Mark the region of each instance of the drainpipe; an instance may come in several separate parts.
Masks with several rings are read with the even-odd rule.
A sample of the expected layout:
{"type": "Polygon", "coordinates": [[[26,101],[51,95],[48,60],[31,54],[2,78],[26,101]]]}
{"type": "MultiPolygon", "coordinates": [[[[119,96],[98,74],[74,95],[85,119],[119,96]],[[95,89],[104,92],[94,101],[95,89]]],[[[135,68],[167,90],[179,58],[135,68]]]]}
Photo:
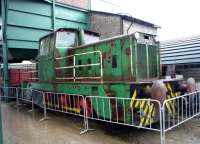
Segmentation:
{"type": "Polygon", "coordinates": [[[7,27],[6,29],[7,25],[7,2],[4,0],[2,0],[2,43],[3,59],[3,81],[4,87],[8,87],[9,85],[9,77],[8,72],[9,74],[8,67],[8,51],[7,42],[6,33],[7,27]]]}
{"type": "Polygon", "coordinates": [[[84,34],[84,30],[83,29],[79,29],[79,34],[78,39],[79,43],[78,41],[79,44],[77,45],[81,45],[85,44],[84,34]]]}
{"type": "Polygon", "coordinates": [[[52,3],[52,29],[55,30],[55,0],[53,0],[52,3]]]}
{"type": "MultiPolygon", "coordinates": [[[[8,63],[8,53],[7,40],[7,36],[6,38],[7,34],[6,35],[7,27],[7,2],[6,0],[2,0],[2,43],[3,59],[3,83],[4,87],[8,87],[9,85],[9,78],[8,63]]],[[[6,96],[8,92],[6,90],[5,94],[6,96]]]]}
{"type": "MultiPolygon", "coordinates": [[[[6,36],[4,32],[6,31],[5,29],[6,25],[5,22],[6,24],[5,18],[6,20],[6,7],[7,9],[6,5],[7,7],[6,3],[7,4],[5,0],[2,0],[1,3],[2,8],[1,6],[1,8],[2,12],[1,10],[2,16],[2,32],[1,30],[2,34],[2,43],[3,59],[3,84],[6,88],[8,85],[8,79],[9,81],[8,76],[8,51],[6,43],[6,36]]],[[[3,137],[2,122],[1,107],[1,102],[0,105],[0,144],[3,144],[3,137]]]]}

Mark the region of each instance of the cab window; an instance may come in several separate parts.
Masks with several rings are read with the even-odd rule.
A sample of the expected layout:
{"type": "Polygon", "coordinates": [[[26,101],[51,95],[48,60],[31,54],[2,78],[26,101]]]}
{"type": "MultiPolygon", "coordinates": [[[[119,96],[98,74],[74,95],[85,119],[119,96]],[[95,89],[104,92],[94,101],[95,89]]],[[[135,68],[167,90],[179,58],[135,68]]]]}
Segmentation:
{"type": "Polygon", "coordinates": [[[47,55],[49,52],[49,44],[50,40],[49,42],[49,37],[45,37],[47,38],[42,39],[40,43],[40,55],[47,55]]]}
{"type": "Polygon", "coordinates": [[[85,44],[88,44],[99,41],[100,37],[99,39],[99,36],[87,33],[85,33],[85,44]]]}
{"type": "Polygon", "coordinates": [[[47,55],[51,52],[53,51],[54,47],[54,35],[50,35],[50,36],[43,38],[40,42],[40,55],[47,55]]]}
{"type": "Polygon", "coordinates": [[[76,43],[76,36],[75,32],[68,32],[65,31],[61,32],[57,32],[56,43],[56,48],[67,48],[74,47],[76,43]]]}

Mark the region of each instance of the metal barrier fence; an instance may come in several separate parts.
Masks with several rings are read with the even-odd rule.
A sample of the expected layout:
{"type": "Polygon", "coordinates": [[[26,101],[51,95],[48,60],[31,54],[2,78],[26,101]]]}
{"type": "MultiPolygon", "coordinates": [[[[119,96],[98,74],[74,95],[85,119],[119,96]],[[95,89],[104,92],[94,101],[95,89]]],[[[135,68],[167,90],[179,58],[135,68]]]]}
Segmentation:
{"type": "Polygon", "coordinates": [[[84,114],[84,97],[81,95],[75,94],[57,93],[49,92],[45,92],[44,95],[44,97],[46,105],[46,109],[60,112],[64,113],[68,113],[73,115],[82,116],[83,118],[84,114]]]}
{"type": "Polygon", "coordinates": [[[29,64],[24,65],[23,69],[20,70],[22,74],[22,76],[26,76],[24,77],[29,80],[34,81],[38,80],[38,72],[36,68],[38,63],[36,61],[35,63],[29,64]]]}
{"type": "MultiPolygon", "coordinates": [[[[72,94],[60,93],[48,92],[44,92],[43,96],[44,114],[44,118],[41,120],[48,118],[47,115],[47,110],[49,110],[64,113],[79,116],[84,118],[85,119],[85,108],[84,103],[85,105],[85,100],[84,96],[77,94],[72,94]]],[[[85,120],[84,121],[84,126],[85,124],[85,120]]]]}
{"type": "MultiPolygon", "coordinates": [[[[23,63],[9,64],[9,69],[11,70],[11,74],[15,75],[19,75],[19,76],[21,80],[22,81],[29,80],[34,81],[38,80],[38,71],[36,70],[37,62],[33,63],[29,63],[25,64],[23,63]]],[[[11,79],[12,81],[12,76],[11,79]]]]}
{"type": "Polygon", "coordinates": [[[17,94],[17,90],[18,91],[16,87],[12,87],[6,88],[2,87],[4,88],[0,87],[0,98],[5,100],[8,99],[16,99],[17,94]]]}
{"type": "Polygon", "coordinates": [[[166,100],[164,102],[161,111],[162,109],[163,119],[163,130],[162,135],[163,133],[163,140],[162,144],[165,144],[165,133],[178,126],[182,124],[199,115],[200,115],[200,91],[197,91],[192,93],[183,95],[166,100]]]}
{"type": "Polygon", "coordinates": [[[77,94],[56,93],[52,92],[44,92],[36,90],[30,89],[18,88],[12,87],[7,88],[0,88],[0,96],[1,100],[6,100],[12,99],[16,100],[16,104],[19,105],[21,102],[31,104],[33,110],[35,105],[36,105],[43,109],[44,114],[44,118],[40,120],[47,119],[47,110],[49,110],[79,116],[84,118],[84,130],[80,132],[82,134],[90,130],[89,127],[89,119],[101,121],[134,127],[158,132],[160,133],[160,143],[165,144],[165,134],[170,130],[199,115],[200,115],[200,91],[195,92],[165,100],[163,104],[156,100],[148,99],[137,99],[114,97],[88,96],[84,96],[77,94]]]}
{"type": "Polygon", "coordinates": [[[22,88],[10,87],[4,88],[0,88],[0,96],[1,100],[5,101],[5,102],[9,100],[14,99],[16,100],[16,105],[19,106],[21,102],[22,103],[31,104],[31,110],[28,111],[33,111],[35,105],[43,109],[43,118],[39,121],[42,121],[46,119],[48,119],[47,112],[47,110],[49,110],[79,116],[84,118],[84,126],[85,124],[85,108],[84,103],[85,105],[85,99],[82,95],[76,94],[57,93],[51,92],[45,92],[29,88],[22,88]]]}
{"type": "Polygon", "coordinates": [[[134,103],[131,98],[110,97],[90,96],[86,96],[86,101],[85,99],[86,105],[86,118],[89,119],[99,120],[102,121],[114,123],[130,126],[157,131],[159,131],[160,127],[153,127],[152,123],[155,122],[160,121],[161,118],[159,112],[161,105],[159,101],[150,99],[136,99],[135,98],[134,103]],[[134,107],[132,103],[136,104],[134,105],[134,107]]]}

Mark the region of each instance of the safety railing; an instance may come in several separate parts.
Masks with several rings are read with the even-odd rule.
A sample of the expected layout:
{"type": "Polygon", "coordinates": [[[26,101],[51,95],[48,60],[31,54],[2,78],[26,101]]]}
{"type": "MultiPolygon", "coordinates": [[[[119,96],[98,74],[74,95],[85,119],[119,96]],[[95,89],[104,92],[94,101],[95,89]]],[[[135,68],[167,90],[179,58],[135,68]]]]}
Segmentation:
{"type": "Polygon", "coordinates": [[[45,92],[43,96],[44,96],[43,98],[45,105],[46,109],[49,110],[55,111],[63,113],[66,113],[74,115],[83,117],[84,115],[84,97],[82,95],[76,94],[57,93],[51,92],[45,92]]]}
{"type": "Polygon", "coordinates": [[[20,81],[17,79],[20,79],[21,83],[23,81],[34,81],[38,80],[38,72],[36,68],[37,63],[26,63],[28,64],[22,63],[15,63],[13,64],[9,64],[9,67],[10,75],[15,75],[15,76],[10,78],[11,83],[17,83],[15,82],[20,81]]]}
{"type": "Polygon", "coordinates": [[[83,117],[85,116],[85,110],[84,108],[85,100],[83,96],[78,94],[55,93],[53,92],[45,92],[29,88],[25,88],[7,87],[8,88],[2,87],[4,88],[0,88],[0,95],[1,101],[5,101],[6,102],[9,100],[16,100],[16,105],[18,106],[22,104],[31,104],[31,110],[29,111],[33,111],[34,110],[34,106],[37,106],[43,109],[44,116],[41,120],[41,121],[47,119],[48,119],[47,112],[47,110],[70,114],[83,117]]]}
{"type": "Polygon", "coordinates": [[[33,63],[31,64],[24,64],[22,69],[20,69],[21,74],[22,72],[21,79],[23,79],[33,81],[37,81],[39,79],[38,76],[38,72],[36,67],[37,63],[33,63]]]}
{"type": "Polygon", "coordinates": [[[67,76],[56,76],[56,79],[59,80],[71,80],[76,81],[76,80],[93,79],[100,79],[102,82],[103,78],[103,67],[102,52],[100,51],[94,51],[90,52],[82,53],[66,56],[67,57],[61,57],[55,58],[58,63],[61,63],[61,60],[70,59],[68,58],[73,58],[72,63],[73,61],[73,65],[69,66],[62,66],[58,67],[58,65],[55,69],[56,71],[61,70],[69,69],[73,69],[73,76],[65,77],[67,76]],[[76,69],[79,68],[89,67],[93,67],[96,66],[100,66],[100,76],[78,76],[76,73],[76,69]],[[100,62],[94,63],[93,64],[91,60],[91,63],[85,64],[78,64],[77,66],[76,57],[79,56],[85,56],[93,54],[97,54],[95,53],[99,54],[100,62]]]}
{"type": "Polygon", "coordinates": [[[162,122],[162,118],[160,113],[161,105],[159,101],[150,99],[134,99],[134,101],[130,98],[110,97],[90,96],[86,96],[85,100],[86,122],[86,127],[84,132],[86,132],[90,130],[88,124],[88,119],[90,119],[107,122],[112,123],[129,126],[160,132],[162,125],[161,120],[162,122]],[[156,128],[154,124],[155,123],[157,123],[160,122],[156,128]]]}
{"type": "Polygon", "coordinates": [[[7,100],[12,99],[16,99],[17,93],[18,93],[18,89],[15,87],[10,87],[8,88],[4,87],[0,87],[0,97],[1,99],[6,101],[7,100]]]}
{"type": "MultiPolygon", "coordinates": [[[[184,123],[195,117],[200,115],[200,91],[197,91],[192,93],[183,95],[166,100],[164,102],[161,111],[162,109],[163,119],[163,137],[165,137],[165,133],[178,126],[179,126],[184,123]]],[[[163,141],[163,144],[166,142],[164,141],[163,141]]],[[[162,139],[165,140],[165,139],[166,138],[162,139]]]]}
{"type": "Polygon", "coordinates": [[[39,106],[44,111],[44,116],[42,120],[47,119],[47,110],[70,114],[82,117],[84,120],[84,128],[81,134],[82,134],[90,130],[89,127],[89,120],[94,120],[123,125],[154,131],[160,133],[160,143],[165,144],[165,134],[172,129],[195,117],[196,116],[200,115],[200,91],[194,92],[189,94],[183,95],[166,100],[165,100],[162,105],[159,101],[150,99],[136,99],[117,97],[91,96],[84,96],[77,94],[56,93],[52,92],[45,92],[28,88],[15,88],[10,87],[8,88],[0,88],[0,95],[1,101],[11,99],[16,100],[17,105],[20,105],[20,103],[24,103],[31,104],[32,109],[33,111],[35,105],[39,106]]]}

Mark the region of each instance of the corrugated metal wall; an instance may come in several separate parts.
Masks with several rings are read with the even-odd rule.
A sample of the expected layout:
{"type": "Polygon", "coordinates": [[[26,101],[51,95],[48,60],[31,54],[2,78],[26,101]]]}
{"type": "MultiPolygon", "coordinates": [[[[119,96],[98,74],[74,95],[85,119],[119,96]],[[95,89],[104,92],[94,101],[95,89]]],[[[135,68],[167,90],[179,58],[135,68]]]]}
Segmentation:
{"type": "Polygon", "coordinates": [[[161,42],[160,49],[161,47],[161,61],[163,68],[164,74],[167,67],[169,65],[175,65],[175,67],[176,73],[181,74],[186,78],[193,77],[198,81],[200,81],[200,36],[196,36],[194,37],[186,38],[177,40],[161,42]]]}
{"type": "Polygon", "coordinates": [[[168,64],[182,64],[195,63],[199,63],[200,61],[200,36],[195,36],[197,37],[192,37],[178,40],[168,41],[161,42],[160,49],[161,47],[161,63],[165,65],[168,64]]]}

